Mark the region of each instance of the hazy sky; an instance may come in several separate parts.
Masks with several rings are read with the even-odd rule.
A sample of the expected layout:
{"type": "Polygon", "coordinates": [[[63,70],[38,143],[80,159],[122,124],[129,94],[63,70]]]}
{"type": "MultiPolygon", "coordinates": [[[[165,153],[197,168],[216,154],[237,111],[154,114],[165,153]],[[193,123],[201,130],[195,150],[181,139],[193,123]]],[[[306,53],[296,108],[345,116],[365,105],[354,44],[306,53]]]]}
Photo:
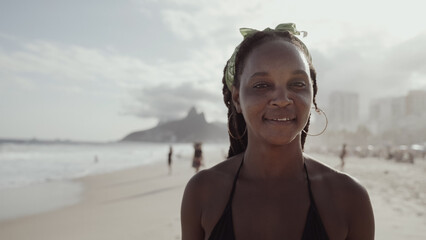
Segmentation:
{"type": "Polygon", "coordinates": [[[209,121],[226,121],[225,112],[221,94],[221,81],[224,64],[242,38],[237,30],[241,27],[262,29],[286,22],[295,22],[299,30],[308,31],[308,37],[302,39],[311,51],[318,74],[319,96],[318,105],[327,107],[329,93],[337,90],[358,92],[364,112],[370,99],[388,96],[401,96],[413,89],[426,89],[426,24],[425,2],[421,0],[389,1],[357,0],[349,1],[331,0],[293,1],[237,0],[129,0],[123,1],[89,0],[60,1],[55,0],[21,1],[0,1],[0,138],[15,138],[64,139],[106,141],[119,139],[131,131],[153,127],[160,120],[174,119],[184,116],[192,105],[203,111],[209,121]]]}

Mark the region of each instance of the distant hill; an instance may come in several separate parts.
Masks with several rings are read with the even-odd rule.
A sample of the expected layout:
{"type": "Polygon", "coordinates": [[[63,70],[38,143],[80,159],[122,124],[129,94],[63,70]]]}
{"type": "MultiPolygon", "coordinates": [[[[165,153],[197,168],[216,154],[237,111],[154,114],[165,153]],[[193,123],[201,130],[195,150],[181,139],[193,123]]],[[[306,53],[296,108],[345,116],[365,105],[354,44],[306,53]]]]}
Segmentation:
{"type": "Polygon", "coordinates": [[[214,123],[209,123],[206,121],[203,113],[198,113],[193,106],[185,118],[179,120],[162,123],[155,127],[147,130],[133,132],[124,137],[121,141],[146,142],[219,142],[227,141],[227,129],[226,124],[214,123]]]}

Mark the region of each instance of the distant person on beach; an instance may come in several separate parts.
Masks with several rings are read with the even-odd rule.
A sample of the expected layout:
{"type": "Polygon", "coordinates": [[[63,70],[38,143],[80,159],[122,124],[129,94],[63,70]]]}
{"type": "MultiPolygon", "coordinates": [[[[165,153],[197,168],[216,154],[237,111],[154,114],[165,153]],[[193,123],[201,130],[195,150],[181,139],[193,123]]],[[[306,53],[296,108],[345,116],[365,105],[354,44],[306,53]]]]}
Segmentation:
{"type": "Polygon", "coordinates": [[[172,146],[169,147],[168,160],[168,164],[169,174],[173,173],[172,172],[172,158],[173,150],[172,146]]]}
{"type": "Polygon", "coordinates": [[[310,114],[324,113],[316,106],[317,88],[316,72],[313,66],[310,53],[301,40],[295,36],[305,32],[297,31],[294,24],[280,24],[274,29],[268,28],[262,31],[245,28],[240,29],[244,39],[237,47],[225,66],[223,80],[223,90],[224,102],[228,109],[228,131],[230,143],[228,159],[193,176],[187,185],[183,196],[181,212],[182,240],[229,240],[302,239],[307,240],[346,239],[374,240],[374,220],[372,208],[366,189],[350,176],[335,170],[307,155],[303,151],[306,138],[309,132],[310,114]]]}
{"type": "Polygon", "coordinates": [[[343,144],[342,147],[341,151],[339,156],[341,161],[340,169],[343,171],[345,163],[345,157],[347,153],[346,146],[346,144],[343,144]]]}
{"type": "Polygon", "coordinates": [[[198,172],[200,167],[203,163],[202,148],[201,149],[202,144],[200,143],[195,143],[194,146],[194,155],[192,165],[193,169],[194,167],[195,169],[196,174],[198,172]]]}

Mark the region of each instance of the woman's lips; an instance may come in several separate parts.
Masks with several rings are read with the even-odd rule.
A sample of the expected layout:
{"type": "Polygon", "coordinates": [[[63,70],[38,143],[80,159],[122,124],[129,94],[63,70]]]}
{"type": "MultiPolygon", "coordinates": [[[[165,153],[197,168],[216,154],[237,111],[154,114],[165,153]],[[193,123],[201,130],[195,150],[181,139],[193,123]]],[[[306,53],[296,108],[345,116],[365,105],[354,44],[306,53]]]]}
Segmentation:
{"type": "Polygon", "coordinates": [[[289,118],[283,117],[285,118],[277,118],[269,119],[267,120],[278,121],[289,121],[293,119],[289,118]]]}
{"type": "Polygon", "coordinates": [[[265,117],[264,120],[269,122],[281,124],[282,123],[290,123],[294,121],[295,119],[295,117],[265,117]]]}

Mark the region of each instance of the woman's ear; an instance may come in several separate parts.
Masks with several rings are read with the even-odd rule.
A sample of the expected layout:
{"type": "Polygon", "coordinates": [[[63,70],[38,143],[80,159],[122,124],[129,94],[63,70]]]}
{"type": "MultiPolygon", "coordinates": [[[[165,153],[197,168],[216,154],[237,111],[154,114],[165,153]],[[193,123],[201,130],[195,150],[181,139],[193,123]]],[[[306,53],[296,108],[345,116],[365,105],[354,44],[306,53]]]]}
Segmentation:
{"type": "Polygon", "coordinates": [[[235,106],[237,113],[241,113],[242,112],[241,110],[239,94],[239,88],[237,88],[234,86],[232,86],[232,97],[233,105],[235,106]]]}

